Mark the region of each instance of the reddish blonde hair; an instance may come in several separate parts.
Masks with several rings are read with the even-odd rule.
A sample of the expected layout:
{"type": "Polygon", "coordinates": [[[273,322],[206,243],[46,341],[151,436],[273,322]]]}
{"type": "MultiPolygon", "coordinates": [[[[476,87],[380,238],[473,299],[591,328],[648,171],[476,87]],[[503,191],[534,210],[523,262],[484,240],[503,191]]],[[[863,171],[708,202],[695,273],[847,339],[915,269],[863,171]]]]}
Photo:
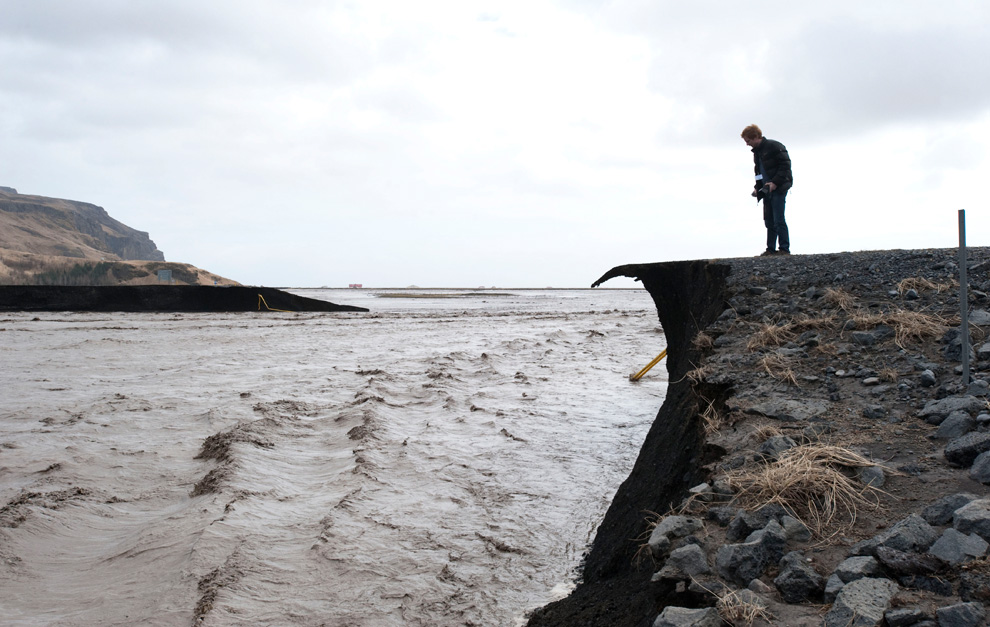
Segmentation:
{"type": "Polygon", "coordinates": [[[751,124],[742,130],[741,137],[745,139],[752,139],[759,138],[763,136],[761,129],[755,124],[751,124]]]}

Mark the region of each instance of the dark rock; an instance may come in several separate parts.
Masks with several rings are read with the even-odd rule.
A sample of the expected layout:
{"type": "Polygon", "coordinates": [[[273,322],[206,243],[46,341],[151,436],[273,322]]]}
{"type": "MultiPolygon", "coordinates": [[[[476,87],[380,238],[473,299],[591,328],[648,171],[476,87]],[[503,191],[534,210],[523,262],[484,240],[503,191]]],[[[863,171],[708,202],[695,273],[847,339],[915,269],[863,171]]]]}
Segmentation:
{"type": "Polygon", "coordinates": [[[692,578],[688,586],[688,591],[705,599],[705,601],[714,605],[720,597],[733,591],[731,588],[719,579],[713,577],[711,578],[692,578]]]}
{"type": "Polygon", "coordinates": [[[887,413],[886,408],[882,405],[872,404],[874,405],[867,405],[862,411],[864,417],[871,419],[882,419],[887,413]]]}
{"type": "Polygon", "coordinates": [[[990,572],[970,571],[964,571],[960,574],[959,581],[959,595],[962,600],[966,601],[981,602],[985,604],[990,604],[990,572]]]}
{"type": "Polygon", "coordinates": [[[782,452],[783,452],[798,445],[791,437],[778,435],[768,438],[759,448],[757,452],[769,460],[776,460],[782,452]]]}
{"type": "Polygon", "coordinates": [[[919,552],[927,550],[938,537],[938,532],[922,518],[915,513],[893,525],[890,529],[870,539],[859,543],[853,546],[850,552],[853,555],[876,555],[877,548],[884,547],[900,551],[919,552]]]}
{"type": "Polygon", "coordinates": [[[963,506],[979,498],[976,495],[968,493],[958,493],[940,498],[924,509],[921,515],[929,524],[940,526],[946,525],[952,522],[954,512],[963,506]]]}
{"type": "Polygon", "coordinates": [[[965,534],[975,533],[990,543],[990,499],[980,499],[971,502],[955,511],[953,521],[953,528],[965,534]]]}
{"type": "Polygon", "coordinates": [[[751,580],[760,577],[770,565],[779,561],[782,556],[787,539],[783,528],[775,521],[770,521],[765,528],[753,532],[744,543],[723,545],[718,550],[716,556],[716,567],[719,574],[725,579],[742,586],[748,585],[751,580]]]}
{"type": "Polygon", "coordinates": [[[901,608],[887,611],[884,616],[887,627],[911,627],[922,621],[931,619],[931,616],[919,609],[915,608],[901,608]]]}
{"type": "Polygon", "coordinates": [[[976,422],[968,413],[961,411],[956,411],[949,414],[936,431],[931,437],[934,439],[940,439],[951,440],[962,436],[971,431],[975,428],[976,422]]]}
{"type": "Polygon", "coordinates": [[[802,553],[795,551],[784,556],[780,563],[780,574],[774,579],[774,583],[786,603],[799,603],[812,598],[820,597],[824,588],[825,580],[806,560],[802,553]]]}
{"type": "Polygon", "coordinates": [[[953,596],[953,588],[952,583],[942,578],[924,575],[911,575],[902,577],[897,580],[904,587],[910,589],[928,592],[945,597],[953,596]]]}
{"type": "Polygon", "coordinates": [[[648,545],[652,554],[656,557],[663,555],[670,547],[673,539],[683,537],[698,531],[704,527],[703,522],[697,518],[678,515],[664,517],[653,530],[648,541],[648,545]]]}
{"type": "Polygon", "coordinates": [[[711,569],[707,561],[704,550],[696,544],[689,544],[672,552],[661,570],[654,576],[654,580],[672,580],[685,581],[695,577],[711,573],[711,569]]]}
{"type": "Polygon", "coordinates": [[[833,574],[839,577],[843,583],[848,583],[862,578],[873,577],[878,577],[882,574],[879,562],[872,556],[854,556],[846,559],[837,566],[833,574]]]}
{"type": "Polygon", "coordinates": [[[839,592],[831,608],[825,617],[824,623],[825,627],[874,627],[879,625],[890,606],[891,600],[898,590],[897,584],[887,579],[875,578],[863,578],[845,585],[839,592]]]}
{"type": "Polygon", "coordinates": [[[936,609],[936,615],[938,623],[940,627],[980,627],[983,623],[986,613],[982,603],[971,602],[967,603],[962,603],[936,609]]]}
{"type": "Polygon", "coordinates": [[[953,528],[949,528],[944,531],[942,535],[932,546],[929,550],[930,554],[951,565],[957,565],[981,557],[987,553],[988,542],[976,534],[964,534],[953,528]]]}
{"type": "Polygon", "coordinates": [[[653,627],[721,627],[722,621],[717,612],[714,608],[704,608],[694,609],[679,607],[667,606],[653,623],[653,627]]]}
{"type": "Polygon", "coordinates": [[[947,442],[944,452],[944,457],[951,464],[962,467],[969,467],[980,454],[990,450],[990,433],[982,432],[972,432],[947,442]]]}
{"type": "Polygon", "coordinates": [[[801,521],[788,515],[781,516],[780,522],[786,533],[788,540],[796,542],[807,542],[811,540],[812,536],[811,530],[801,521]]]}
{"type": "Polygon", "coordinates": [[[787,513],[780,505],[770,504],[764,506],[753,512],[739,509],[737,514],[729,524],[726,535],[727,540],[736,541],[744,539],[754,532],[765,527],[770,520],[779,520],[787,513]]]}
{"type": "Polygon", "coordinates": [[[885,481],[885,474],[882,468],[878,466],[867,466],[859,469],[858,474],[860,481],[866,485],[878,488],[884,487],[885,481]]]}
{"type": "Polygon", "coordinates": [[[897,576],[926,575],[938,572],[942,567],[941,561],[931,555],[902,551],[881,545],[876,551],[876,556],[881,565],[891,574],[897,576]]]}
{"type": "MultiPolygon", "coordinates": [[[[755,404],[743,410],[747,413],[756,414],[783,421],[807,421],[825,414],[829,408],[829,403],[819,400],[805,400],[785,399],[781,398],[755,404]]],[[[732,407],[731,402],[728,407],[732,407]]]]}
{"type": "Polygon", "coordinates": [[[969,473],[971,478],[984,484],[990,485],[990,451],[979,454],[974,461],[969,473]]]}
{"type": "Polygon", "coordinates": [[[714,522],[722,527],[728,526],[733,519],[741,510],[736,507],[725,505],[718,505],[710,508],[706,514],[706,519],[714,522]]]}
{"type": "Polygon", "coordinates": [[[824,603],[832,603],[835,599],[842,588],[845,584],[838,575],[832,574],[826,581],[823,597],[824,603]]]}
{"type": "Polygon", "coordinates": [[[862,346],[871,346],[877,343],[877,338],[872,332],[864,331],[855,331],[850,335],[853,342],[862,346]]]}
{"type": "Polygon", "coordinates": [[[985,401],[973,396],[951,396],[943,399],[930,402],[917,414],[931,424],[940,424],[948,415],[954,411],[963,411],[970,414],[974,414],[985,408],[985,401]]]}

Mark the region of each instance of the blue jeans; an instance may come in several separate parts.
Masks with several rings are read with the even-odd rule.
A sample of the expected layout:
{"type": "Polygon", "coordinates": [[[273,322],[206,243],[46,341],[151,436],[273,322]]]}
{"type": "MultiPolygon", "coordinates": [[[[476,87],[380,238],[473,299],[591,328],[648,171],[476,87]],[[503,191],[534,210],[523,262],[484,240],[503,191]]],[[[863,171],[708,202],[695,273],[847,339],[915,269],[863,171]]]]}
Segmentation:
{"type": "Polygon", "coordinates": [[[790,246],[788,229],[785,219],[785,211],[786,191],[782,193],[775,191],[770,193],[769,198],[764,200],[764,219],[767,230],[767,250],[772,251],[777,250],[779,242],[779,249],[789,251],[790,246]]]}

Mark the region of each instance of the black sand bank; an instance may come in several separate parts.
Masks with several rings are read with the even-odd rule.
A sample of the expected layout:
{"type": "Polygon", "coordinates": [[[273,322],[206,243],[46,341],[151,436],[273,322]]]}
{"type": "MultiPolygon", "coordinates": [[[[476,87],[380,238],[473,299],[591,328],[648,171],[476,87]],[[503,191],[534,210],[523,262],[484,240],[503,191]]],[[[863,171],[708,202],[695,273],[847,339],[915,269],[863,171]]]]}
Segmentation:
{"type": "Polygon", "coordinates": [[[278,310],[296,312],[367,312],[366,308],[337,304],[327,301],[303,297],[272,288],[235,286],[231,287],[162,285],[156,286],[24,286],[0,286],[0,311],[80,311],[103,312],[238,312],[278,310]]]}

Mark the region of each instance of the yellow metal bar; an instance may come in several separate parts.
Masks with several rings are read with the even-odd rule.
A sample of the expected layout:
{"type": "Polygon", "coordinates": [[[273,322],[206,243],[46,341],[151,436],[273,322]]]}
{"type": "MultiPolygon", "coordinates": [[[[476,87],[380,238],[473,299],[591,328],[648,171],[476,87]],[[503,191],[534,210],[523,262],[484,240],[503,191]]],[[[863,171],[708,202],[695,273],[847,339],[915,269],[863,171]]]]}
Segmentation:
{"type": "Polygon", "coordinates": [[[273,309],[269,307],[263,296],[259,292],[258,296],[259,298],[258,305],[258,309],[260,312],[262,303],[264,303],[265,307],[268,311],[274,311],[281,312],[292,313],[291,311],[278,309],[273,309]]]}
{"type": "Polygon", "coordinates": [[[653,367],[658,363],[666,356],[667,350],[665,349],[645,367],[640,371],[634,375],[630,376],[630,380],[635,381],[639,380],[653,367]]]}

